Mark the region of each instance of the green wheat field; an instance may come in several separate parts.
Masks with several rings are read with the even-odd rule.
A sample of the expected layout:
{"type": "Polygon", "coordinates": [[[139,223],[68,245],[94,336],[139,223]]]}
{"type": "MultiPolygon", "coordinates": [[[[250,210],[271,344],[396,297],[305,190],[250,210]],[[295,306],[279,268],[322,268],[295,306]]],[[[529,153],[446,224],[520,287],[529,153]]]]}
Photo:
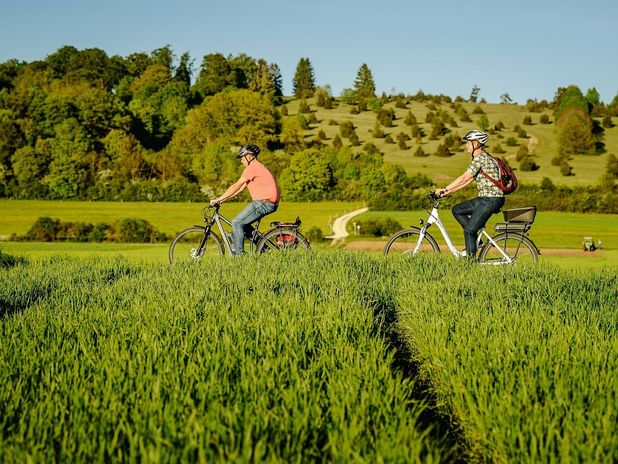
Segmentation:
{"type": "MultiPolygon", "coordinates": [[[[380,253],[386,238],[354,237],[352,222],[390,217],[404,226],[415,225],[427,212],[369,211],[351,220],[349,239],[334,247],[331,242],[315,243],[309,251],[215,260],[195,265],[168,265],[166,244],[36,242],[0,241],[0,462],[598,462],[618,461],[618,382],[614,376],[618,366],[618,232],[615,215],[539,212],[530,235],[542,251],[539,266],[482,267],[453,259],[450,255],[384,258],[380,253]],[[580,250],[583,235],[603,240],[603,249],[588,254],[580,250]]],[[[206,204],[1,201],[0,235],[24,234],[40,215],[68,221],[111,222],[129,217],[146,219],[169,236],[201,221],[200,211],[206,204]]],[[[364,206],[358,203],[284,203],[272,220],[303,219],[303,230],[317,226],[327,235],[334,217],[364,206]]],[[[446,208],[442,217],[457,245],[462,245],[459,228],[446,208]]],[[[223,213],[232,217],[243,204],[226,204],[223,213]]]]}
{"type": "Polygon", "coordinates": [[[561,269],[544,262],[537,266],[480,267],[439,255],[394,260],[352,251],[313,251],[215,260],[204,266],[140,263],[124,258],[56,256],[24,262],[5,253],[0,256],[0,462],[454,462],[615,462],[618,458],[617,420],[618,276],[604,269],[561,269]]]}

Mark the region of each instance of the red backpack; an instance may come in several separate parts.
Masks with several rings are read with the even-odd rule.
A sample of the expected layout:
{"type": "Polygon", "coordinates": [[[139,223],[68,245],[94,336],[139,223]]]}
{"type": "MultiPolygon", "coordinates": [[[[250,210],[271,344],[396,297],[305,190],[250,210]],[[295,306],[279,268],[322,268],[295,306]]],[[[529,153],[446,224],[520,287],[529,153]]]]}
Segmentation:
{"type": "Polygon", "coordinates": [[[481,169],[481,174],[489,180],[506,195],[510,194],[515,191],[518,185],[517,179],[512,169],[508,166],[506,162],[500,158],[494,157],[490,155],[498,167],[499,179],[494,179],[482,170],[481,169]]]}

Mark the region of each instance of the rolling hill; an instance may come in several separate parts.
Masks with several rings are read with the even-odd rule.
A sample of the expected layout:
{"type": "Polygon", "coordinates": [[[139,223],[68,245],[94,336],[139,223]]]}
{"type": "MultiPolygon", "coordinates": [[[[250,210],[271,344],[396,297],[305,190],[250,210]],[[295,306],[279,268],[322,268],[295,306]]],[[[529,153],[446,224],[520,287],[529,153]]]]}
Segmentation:
{"type": "MultiPolygon", "coordinates": [[[[395,116],[391,127],[381,127],[385,135],[392,137],[393,143],[387,143],[386,138],[374,138],[372,133],[376,122],[377,112],[368,110],[353,115],[354,106],[339,101],[330,109],[318,107],[314,97],[306,100],[312,112],[304,115],[310,121],[308,130],[304,130],[305,141],[317,140],[319,132],[323,131],[326,136],[321,142],[330,146],[341,128],[335,122],[352,121],[362,147],[370,141],[383,153],[386,161],[403,166],[408,173],[423,173],[439,184],[461,174],[469,163],[469,158],[462,145],[449,157],[436,156],[434,152],[448,134],[436,140],[430,140],[431,124],[425,122],[428,112],[447,112],[456,121],[457,127],[447,127],[452,135],[461,137],[469,130],[478,128],[476,122],[481,115],[472,113],[477,106],[483,110],[492,129],[500,122],[506,127],[497,131],[490,129],[490,142],[487,150],[493,154],[505,158],[517,171],[521,183],[538,183],[545,177],[550,178],[554,183],[571,186],[596,184],[606,170],[608,154],[618,154],[618,127],[605,128],[601,141],[605,144],[605,152],[597,155],[575,155],[569,162],[573,169],[573,176],[562,176],[559,167],[551,165],[551,159],[559,153],[552,112],[548,109],[542,112],[530,113],[524,105],[482,103],[478,104],[461,102],[472,122],[463,122],[456,114],[451,103],[437,104],[431,101],[420,102],[409,99],[405,100],[405,108],[397,107],[394,102],[386,103],[383,108],[394,110],[395,116]],[[425,134],[420,145],[427,156],[423,157],[414,156],[419,145],[414,138],[406,142],[407,150],[400,149],[396,137],[400,132],[410,135],[411,128],[403,122],[409,111],[415,116],[419,126],[425,134]],[[521,144],[526,146],[539,170],[522,172],[515,157],[521,144]],[[527,138],[520,138],[514,128],[519,125],[527,134],[527,138]],[[503,155],[491,151],[498,143],[506,151],[503,155]],[[549,124],[540,124],[540,118],[544,113],[549,117],[549,124]],[[507,146],[507,140],[512,137],[517,141],[517,146],[507,146]],[[525,116],[531,116],[532,125],[523,125],[525,116]]],[[[301,100],[293,99],[287,102],[288,117],[297,117],[301,100]]],[[[343,145],[350,145],[349,140],[342,138],[343,145]]]]}

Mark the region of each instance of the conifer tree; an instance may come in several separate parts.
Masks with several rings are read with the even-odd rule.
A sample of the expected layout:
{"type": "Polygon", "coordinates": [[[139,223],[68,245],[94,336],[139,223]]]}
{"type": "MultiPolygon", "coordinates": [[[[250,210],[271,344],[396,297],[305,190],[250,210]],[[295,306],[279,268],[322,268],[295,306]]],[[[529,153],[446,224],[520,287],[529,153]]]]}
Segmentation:
{"type": "Polygon", "coordinates": [[[369,98],[375,97],[375,83],[370,69],[367,64],[363,63],[359,69],[354,84],[355,91],[358,99],[361,100],[369,98]]]}
{"type": "Polygon", "coordinates": [[[188,52],[186,52],[181,55],[180,59],[179,64],[176,68],[175,72],[174,79],[185,83],[190,87],[192,73],[193,63],[188,52]]]}
{"type": "Polygon", "coordinates": [[[332,144],[333,147],[338,149],[343,147],[341,146],[343,146],[341,138],[339,135],[340,134],[336,134],[333,139],[332,144]]]}
{"type": "Polygon", "coordinates": [[[299,98],[305,98],[312,97],[316,88],[313,68],[308,58],[301,58],[297,66],[293,81],[293,91],[295,96],[299,98]]]}

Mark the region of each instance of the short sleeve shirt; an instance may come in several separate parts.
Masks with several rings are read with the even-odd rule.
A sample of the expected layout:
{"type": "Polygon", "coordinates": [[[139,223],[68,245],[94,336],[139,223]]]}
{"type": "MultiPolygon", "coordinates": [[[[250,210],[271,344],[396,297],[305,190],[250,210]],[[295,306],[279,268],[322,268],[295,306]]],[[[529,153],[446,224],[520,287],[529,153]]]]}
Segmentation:
{"type": "Polygon", "coordinates": [[[489,154],[483,152],[476,156],[475,156],[466,171],[472,176],[476,182],[479,193],[478,197],[503,197],[505,194],[480,172],[483,171],[492,178],[497,179],[499,178],[499,171],[497,165],[489,154]]]}
{"type": "Polygon", "coordinates": [[[280,190],[272,173],[261,163],[256,158],[243,170],[242,177],[248,180],[247,186],[252,200],[267,200],[278,205],[280,198],[280,190]]]}

